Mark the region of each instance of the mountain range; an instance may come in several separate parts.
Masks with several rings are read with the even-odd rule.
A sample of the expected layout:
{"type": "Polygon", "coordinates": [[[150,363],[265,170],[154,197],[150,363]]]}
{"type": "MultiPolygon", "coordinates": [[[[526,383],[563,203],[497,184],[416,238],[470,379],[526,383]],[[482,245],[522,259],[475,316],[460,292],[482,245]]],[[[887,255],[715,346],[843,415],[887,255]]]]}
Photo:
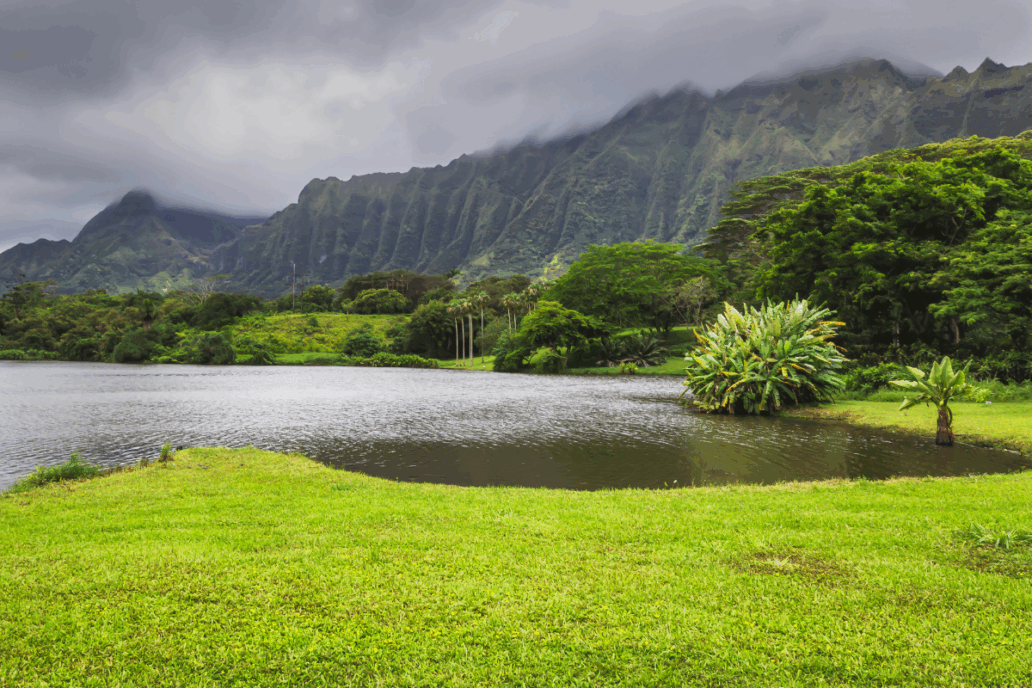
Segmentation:
{"type": "Polygon", "coordinates": [[[338,284],[351,275],[400,268],[439,274],[458,266],[463,283],[494,274],[518,272],[537,278],[560,275],[588,245],[650,239],[694,245],[704,240],[734,182],[806,167],[841,164],[894,148],[909,148],[953,138],[1013,136],[1032,126],[1032,64],[1009,68],[987,59],[971,74],[959,67],[944,76],[909,76],[885,60],[866,59],[773,81],[750,81],[712,96],[684,88],[638,102],[593,131],[545,142],[528,142],[483,156],[463,156],[444,166],[310,181],[301,192],[297,202],[267,218],[235,218],[197,211],[164,208],[144,192],[131,193],[90,220],[72,242],[41,240],[0,253],[0,273],[24,272],[34,279],[56,279],[63,292],[101,286],[113,290],[180,286],[198,277],[224,273],[229,287],[270,296],[282,293],[298,273],[312,283],[338,284]]]}

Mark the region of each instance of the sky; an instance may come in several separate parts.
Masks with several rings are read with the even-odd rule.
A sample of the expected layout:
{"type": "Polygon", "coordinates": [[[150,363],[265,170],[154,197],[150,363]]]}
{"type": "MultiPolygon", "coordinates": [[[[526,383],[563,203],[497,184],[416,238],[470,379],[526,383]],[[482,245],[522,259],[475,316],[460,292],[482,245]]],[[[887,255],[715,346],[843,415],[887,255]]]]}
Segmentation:
{"type": "Polygon", "coordinates": [[[1032,63],[1032,0],[744,0],[735,4],[710,0],[219,0],[0,0],[0,249],[37,238],[72,238],[85,221],[132,189],[145,188],[166,203],[245,215],[270,214],[292,203],[309,180],[433,166],[531,138],[541,140],[596,126],[645,96],[688,86],[710,94],[760,74],[779,75],[862,57],[886,58],[906,70],[945,74],[959,64],[972,72],[987,56],[1008,66],[1032,63]]]}

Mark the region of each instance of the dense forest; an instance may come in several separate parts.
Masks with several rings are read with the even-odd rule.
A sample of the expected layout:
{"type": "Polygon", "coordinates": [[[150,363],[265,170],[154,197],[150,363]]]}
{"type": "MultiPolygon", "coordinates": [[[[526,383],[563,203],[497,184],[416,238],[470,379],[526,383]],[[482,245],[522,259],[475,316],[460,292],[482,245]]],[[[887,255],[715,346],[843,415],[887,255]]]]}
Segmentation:
{"type": "Polygon", "coordinates": [[[377,354],[471,361],[474,356],[494,355],[494,369],[558,371],[571,366],[651,365],[687,351],[683,332],[709,320],[728,302],[752,306],[804,297],[828,307],[843,324],[834,341],[854,363],[865,367],[897,363],[923,364],[944,355],[976,361],[973,370],[985,378],[1024,381],[1032,374],[1032,131],[1014,138],[957,140],[910,150],[896,150],[837,167],[820,167],[740,182],[705,244],[697,249],[652,241],[589,247],[558,280],[532,283],[528,276],[489,277],[458,290],[455,271],[439,276],[398,269],[352,277],[336,288],[317,284],[267,301],[252,295],[219,293],[219,277],[196,281],[193,288],[115,295],[97,289],[74,295],[54,295],[53,285],[12,275],[0,300],[0,356],[7,358],[57,358],[82,361],[273,362],[277,355],[313,350],[367,358],[377,354]],[[378,331],[369,324],[316,336],[317,313],[391,316],[378,331]],[[294,338],[279,336],[268,323],[293,313],[301,332],[294,338]]]}

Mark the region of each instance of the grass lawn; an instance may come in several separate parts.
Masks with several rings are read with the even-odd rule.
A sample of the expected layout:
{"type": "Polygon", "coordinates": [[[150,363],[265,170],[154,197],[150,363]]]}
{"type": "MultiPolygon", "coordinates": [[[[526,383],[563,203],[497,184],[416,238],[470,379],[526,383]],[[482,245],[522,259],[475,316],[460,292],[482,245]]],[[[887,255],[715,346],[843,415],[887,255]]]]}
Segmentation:
{"type": "MultiPolygon", "coordinates": [[[[1013,449],[1032,455],[1032,402],[1003,402],[990,405],[960,402],[951,404],[954,416],[953,428],[957,441],[1013,449]]],[[[922,405],[898,412],[900,403],[895,401],[838,401],[833,404],[819,407],[804,407],[788,411],[790,415],[843,419],[855,424],[909,431],[934,436],[936,429],[936,408],[922,405]]]]}
{"type": "Polygon", "coordinates": [[[588,492],[509,488],[470,488],[393,482],[327,468],[304,458],[254,450],[195,449],[179,452],[173,463],[0,496],[0,686],[266,686],[279,685],[490,686],[815,686],[1027,686],[1032,684],[1032,548],[1020,544],[1008,551],[977,546],[959,535],[974,522],[1000,532],[1032,527],[1032,474],[939,479],[588,492]]]}
{"type": "Polygon", "coordinates": [[[234,340],[247,336],[284,355],[310,354],[315,355],[337,354],[348,333],[365,325],[370,326],[375,334],[382,337],[393,321],[408,319],[408,315],[369,315],[330,313],[318,313],[306,315],[284,313],[266,316],[255,316],[242,319],[232,326],[234,340]]]}
{"type": "MultiPolygon", "coordinates": [[[[683,356],[667,357],[666,362],[659,366],[639,367],[636,372],[635,375],[654,375],[659,374],[684,376],[685,365],[683,356]]],[[[568,372],[574,374],[621,374],[619,367],[591,367],[587,368],[569,368],[568,372]]]]}

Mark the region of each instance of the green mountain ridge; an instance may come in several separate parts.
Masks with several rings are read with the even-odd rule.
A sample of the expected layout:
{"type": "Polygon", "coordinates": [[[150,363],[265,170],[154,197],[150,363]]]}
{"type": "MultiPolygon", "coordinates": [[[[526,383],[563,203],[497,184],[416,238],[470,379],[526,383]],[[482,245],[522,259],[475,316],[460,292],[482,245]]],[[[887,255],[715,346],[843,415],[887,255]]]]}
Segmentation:
{"type": "Polygon", "coordinates": [[[739,181],[813,166],[842,164],[894,148],[910,148],[955,138],[1013,136],[1032,126],[1032,65],[1007,68],[988,59],[971,74],[959,67],[943,77],[910,77],[885,60],[868,59],[768,82],[748,82],[712,96],[680,89],[638,103],[591,132],[542,143],[526,143],[481,157],[462,156],[445,166],[310,181],[294,203],[264,221],[208,244],[183,240],[152,212],[150,222],[135,220],[142,233],[119,240],[128,220],[114,211],[96,216],[74,241],[20,245],[0,255],[0,271],[20,267],[35,278],[54,277],[64,289],[131,288],[139,282],[182,281],[197,275],[229,273],[229,286],[267,295],[283,293],[296,271],[316,283],[336,284],[353,274],[401,268],[440,274],[458,265],[463,282],[516,271],[535,277],[557,277],[588,245],[652,239],[696,245],[716,223],[731,186],[739,181]]]}
{"type": "Polygon", "coordinates": [[[223,248],[238,240],[243,226],[263,218],[238,218],[177,208],[163,208],[147,192],[133,191],[92,218],[72,242],[41,239],[31,244],[19,244],[0,255],[0,270],[8,275],[12,272],[24,273],[33,280],[56,279],[61,292],[70,293],[101,287],[114,291],[125,291],[134,289],[155,290],[189,285],[195,277],[207,275],[220,265],[218,257],[223,248]]]}

